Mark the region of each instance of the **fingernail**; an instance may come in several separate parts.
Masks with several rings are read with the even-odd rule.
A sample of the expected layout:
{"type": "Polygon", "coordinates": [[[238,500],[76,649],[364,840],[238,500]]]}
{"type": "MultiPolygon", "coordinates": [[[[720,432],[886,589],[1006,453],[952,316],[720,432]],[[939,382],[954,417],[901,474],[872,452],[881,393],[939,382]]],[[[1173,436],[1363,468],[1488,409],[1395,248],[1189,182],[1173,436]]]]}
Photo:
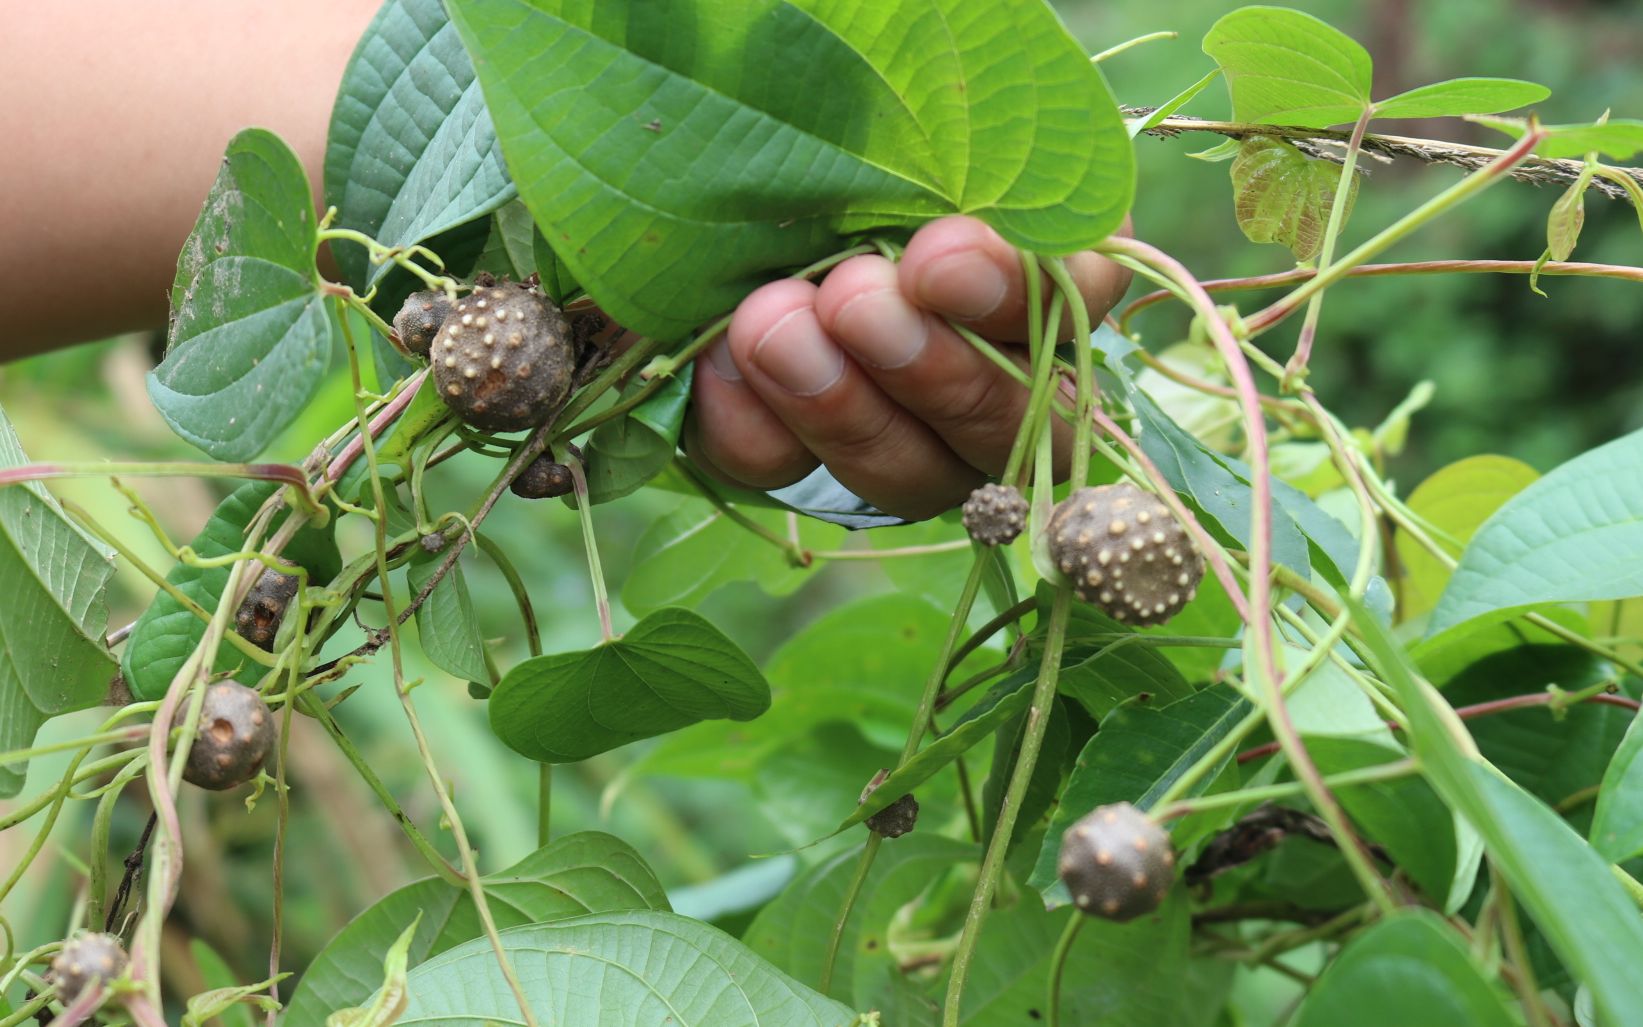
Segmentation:
{"type": "Polygon", "coordinates": [[[836,328],[841,336],[848,338],[851,352],[866,363],[881,369],[895,369],[911,363],[924,350],[929,334],[928,324],[923,314],[903,300],[896,289],[883,288],[859,294],[845,303],[836,316],[836,328]]]}
{"type": "Polygon", "coordinates": [[[983,255],[972,252],[959,252],[939,259],[929,265],[919,283],[920,300],[928,306],[960,318],[971,319],[983,317],[997,310],[1003,302],[1008,288],[1006,277],[996,264],[983,255]]]}
{"type": "Polygon", "coordinates": [[[761,371],[786,390],[798,396],[813,396],[825,390],[839,380],[844,370],[843,352],[823,333],[810,307],[801,307],[778,320],[753,347],[752,358],[761,371]]]}
{"type": "Polygon", "coordinates": [[[707,355],[707,359],[715,374],[725,381],[736,382],[742,380],[742,375],[732,359],[727,340],[722,338],[710,346],[707,355]]]}

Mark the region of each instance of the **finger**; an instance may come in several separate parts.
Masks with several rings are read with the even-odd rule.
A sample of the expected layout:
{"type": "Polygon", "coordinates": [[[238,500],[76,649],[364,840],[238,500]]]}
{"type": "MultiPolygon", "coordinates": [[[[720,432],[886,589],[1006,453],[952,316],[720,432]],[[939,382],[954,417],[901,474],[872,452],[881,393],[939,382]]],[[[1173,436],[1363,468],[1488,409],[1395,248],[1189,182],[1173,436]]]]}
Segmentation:
{"type": "MultiPolygon", "coordinates": [[[[995,476],[1003,471],[1028,402],[1029,391],[937,318],[913,305],[901,290],[896,265],[876,255],[855,257],[832,270],[820,288],[814,305],[821,325],[891,399],[931,428],[949,447],[974,468],[995,476]]],[[[1053,423],[1057,474],[1066,474],[1073,432],[1070,426],[1057,417],[1053,423]]],[[[1013,346],[1004,349],[1019,356],[1013,346]]]]}
{"type": "MultiPolygon", "coordinates": [[[[963,216],[952,216],[925,225],[911,238],[899,266],[902,291],[926,310],[961,321],[988,338],[1013,341],[1026,339],[1026,281],[1019,252],[979,219],[963,216]]],[[[1090,312],[1092,323],[1105,316],[1128,289],[1131,272],[1088,250],[1065,258],[1068,269],[1090,312]]],[[[1071,315],[1062,316],[1060,337],[1071,337],[1071,315]]],[[[1128,222],[1120,232],[1128,233],[1128,222]]]]}
{"type": "Polygon", "coordinates": [[[821,328],[813,306],[818,289],[807,282],[790,280],[767,285],[742,303],[727,333],[731,355],[750,387],[843,485],[884,512],[914,519],[929,517],[956,506],[984,477],[954,454],[933,431],[892,401],[821,328]]]}
{"type": "Polygon", "coordinates": [[[686,453],[707,472],[729,484],[767,490],[794,484],[815,469],[819,461],[749,386],[731,358],[726,340],[721,339],[696,361],[693,383],[692,417],[686,432],[686,453]]]}

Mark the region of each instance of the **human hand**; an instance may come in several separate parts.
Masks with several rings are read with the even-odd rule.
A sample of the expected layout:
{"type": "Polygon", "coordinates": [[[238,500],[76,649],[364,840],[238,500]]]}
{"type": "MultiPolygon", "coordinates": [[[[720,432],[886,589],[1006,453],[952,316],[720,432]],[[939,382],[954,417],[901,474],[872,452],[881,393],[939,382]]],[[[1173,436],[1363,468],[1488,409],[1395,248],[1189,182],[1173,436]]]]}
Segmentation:
{"type": "MultiPolygon", "coordinates": [[[[928,224],[915,233],[898,265],[875,255],[856,256],[832,269],[820,285],[789,279],[761,286],[739,305],[726,335],[697,360],[692,421],[686,428],[686,451],[700,467],[727,483],[766,491],[794,483],[823,463],[845,487],[886,513],[916,520],[934,516],[961,503],[972,489],[1003,470],[1027,400],[1027,391],[945,324],[948,316],[996,343],[1019,343],[1026,338],[1026,282],[1018,252],[981,221],[956,215],[928,224]]],[[[1130,272],[1086,251],[1068,258],[1068,267],[1095,320],[1111,309],[1129,286],[1130,272]]],[[[1073,430],[1059,419],[1054,424],[1057,471],[1064,474],[1073,430]]],[[[1025,352],[1008,344],[1002,349],[1024,365],[1025,352]]],[[[1062,338],[1070,337],[1070,318],[1062,317],[1062,338]]]]}

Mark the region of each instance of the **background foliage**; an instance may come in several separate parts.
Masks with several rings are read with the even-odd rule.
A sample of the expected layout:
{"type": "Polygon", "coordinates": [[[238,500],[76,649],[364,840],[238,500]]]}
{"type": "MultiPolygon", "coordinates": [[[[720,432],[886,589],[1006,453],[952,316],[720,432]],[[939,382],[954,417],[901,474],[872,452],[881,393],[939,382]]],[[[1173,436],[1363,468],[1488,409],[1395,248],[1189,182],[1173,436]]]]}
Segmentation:
{"type": "MultiPolygon", "coordinates": [[[[745,727],[730,723],[596,757],[559,776],[555,830],[608,829],[648,856],[674,909],[740,933],[752,907],[802,872],[824,890],[841,839],[796,855],[751,861],[830,831],[839,811],[814,809],[811,795],[859,788],[859,765],[892,765],[923,669],[933,662],[945,613],[968,558],[961,553],[880,568],[839,563],[801,581],[733,565],[702,608],[765,668],[777,692],[773,712],[759,722],[765,751],[744,752],[745,727]],[[802,722],[808,625],[859,622],[865,642],[829,665],[854,698],[832,725],[770,742],[785,713],[802,722]],[[755,572],[779,598],[744,580],[755,572]]],[[[1566,278],[1544,283],[1554,301],[1538,298],[1516,277],[1450,277],[1350,283],[1332,291],[1312,383],[1348,424],[1374,424],[1424,379],[1437,389],[1391,469],[1404,494],[1436,468],[1472,452],[1506,453],[1543,472],[1584,449],[1643,424],[1643,353],[1634,343],[1643,295],[1618,283],[1566,278]]],[[[1453,3],[1361,5],[1324,0],[1297,3],[1359,39],[1375,54],[1379,94],[1442,78],[1457,67],[1554,83],[1560,88],[1542,108],[1549,121],[1582,121],[1643,88],[1643,23],[1622,4],[1453,3]],[[1512,31],[1478,32],[1478,24],[1512,25],[1512,31]]],[[[290,842],[299,866],[325,869],[287,880],[285,965],[305,967],[352,912],[419,875],[419,864],[324,738],[299,719],[290,765],[297,794],[290,842]]],[[[48,439],[55,458],[191,458],[154,412],[141,386],[153,342],[126,338],[0,369],[0,400],[24,439],[48,439]]],[[[211,959],[187,948],[187,934],[206,942],[243,981],[262,977],[271,893],[265,858],[274,806],[261,802],[249,817],[201,817],[199,806],[240,801],[184,791],[189,869],[168,961],[210,975],[211,959]]],[[[487,866],[507,866],[534,850],[535,770],[502,749],[462,686],[415,657],[406,674],[437,682],[417,693],[438,763],[446,769],[487,866]]],[[[1240,276],[1288,268],[1286,250],[1247,245],[1233,223],[1225,166],[1181,159],[1215,139],[1141,140],[1136,222],[1144,235],[1205,276],[1240,276]]],[[[1105,68],[1119,102],[1149,106],[1170,97],[1209,67],[1195,42],[1227,5],[1205,1],[1066,3],[1059,4],[1072,29],[1091,50],[1161,27],[1182,35],[1117,58],[1105,68]]],[[[493,534],[539,541],[517,549],[522,571],[537,592],[548,652],[581,648],[598,640],[574,521],[560,510],[504,503],[492,517],[493,534]]],[[[1390,260],[1443,256],[1530,258],[1542,247],[1541,217],[1556,194],[1517,184],[1499,187],[1391,253],[1390,260]]],[[[338,716],[416,819],[436,820],[434,799],[405,749],[392,690],[376,666],[338,716]]],[[[674,497],[648,489],[602,509],[601,537],[611,581],[623,583],[618,630],[652,607],[655,583],[629,573],[659,523],[693,512],[674,497]]],[[[1356,231],[1380,225],[1451,183],[1459,172],[1406,164],[1372,168],[1357,200],[1356,231]]],[[[5,906],[23,947],[49,939],[73,902],[68,862],[43,859],[5,906]]],[[[292,461],[352,411],[342,367],[267,455],[292,461]]],[[[1623,207],[1593,199],[1576,259],[1636,263],[1636,223],[1623,207]]],[[[192,537],[222,493],[206,483],[135,483],[175,537],[192,537]]],[[[100,481],[60,486],[152,562],[164,556],[100,481]]],[[[508,624],[516,617],[504,581],[480,560],[468,580],[485,624],[508,624]]],[[[1234,995],[1252,1017],[1282,1001],[1286,985],[1273,974],[1240,971],[1234,995]]],[[[1536,758],[1502,720],[1478,736],[1490,757],[1536,758]]],[[[111,622],[128,622],[149,601],[146,585],[120,577],[111,622]]],[[[1583,731],[1619,742],[1597,712],[1574,717],[1556,743],[1578,752],[1583,731]]],[[[885,544],[911,545],[959,536],[952,522],[901,528],[885,544]]],[[[492,469],[470,465],[442,487],[463,496],[483,488],[492,469]]],[[[1457,141],[1496,142],[1484,129],[1446,121],[1427,129],[1457,141]]],[[[131,847],[143,813],[124,807],[115,822],[115,850],[131,847]]],[[[65,815],[54,836],[70,845],[87,831],[89,808],[65,815]]],[[[1213,88],[1187,110],[1202,117],[1224,116],[1224,91],[1213,88]]],[[[85,732],[89,716],[51,724],[41,742],[85,732]]],[[[1057,932],[1061,925],[998,920],[1000,934],[1057,932]]],[[[12,865],[25,838],[0,834],[0,866],[12,865]]],[[[955,812],[940,777],[920,799],[955,812]]],[[[33,781],[61,771],[63,761],[44,757],[30,767],[33,781]]],[[[977,976],[972,1002],[1009,990],[977,976]]],[[[787,967],[814,954],[760,952],[787,967]]],[[[1381,930],[1421,931],[1416,918],[1381,930]]],[[[1099,934],[1086,930],[1080,946],[1100,946],[1099,934]]]]}

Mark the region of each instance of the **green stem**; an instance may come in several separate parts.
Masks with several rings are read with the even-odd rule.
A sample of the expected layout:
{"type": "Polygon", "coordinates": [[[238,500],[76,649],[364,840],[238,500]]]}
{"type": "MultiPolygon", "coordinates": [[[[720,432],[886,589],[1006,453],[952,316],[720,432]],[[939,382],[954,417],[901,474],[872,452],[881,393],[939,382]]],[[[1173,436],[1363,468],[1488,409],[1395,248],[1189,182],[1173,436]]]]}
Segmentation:
{"type": "MultiPolygon", "coordinates": [[[[477,863],[462,821],[437,768],[404,677],[398,620],[388,565],[386,516],[375,519],[375,559],[382,593],[395,690],[411,730],[420,759],[454,837],[462,862],[466,886],[505,981],[513,994],[526,1027],[537,1027],[537,1022],[507,954],[490,911],[477,863]]],[[[341,319],[352,378],[356,415],[377,511],[388,510],[373,438],[367,427],[369,418],[364,401],[359,355],[346,317],[341,319]]]]}
{"type": "Polygon", "coordinates": [[[540,763],[538,770],[538,782],[537,839],[538,849],[547,846],[551,838],[550,823],[552,788],[552,764],[540,763]]]}
{"type": "Polygon", "coordinates": [[[321,700],[313,692],[303,692],[296,698],[302,713],[317,721],[375,796],[437,876],[450,884],[460,888],[467,884],[461,873],[449,864],[433,844],[420,830],[374,771],[366,757],[347,736],[321,700]]]}
{"type": "Polygon", "coordinates": [[[1071,465],[1071,487],[1076,489],[1087,483],[1092,434],[1091,410],[1096,387],[1090,341],[1091,331],[1090,316],[1081,293],[1062,258],[1041,260],[1042,266],[1052,279],[1071,310],[1073,323],[1077,393],[1074,427],[1075,439],[1071,465]]]}
{"type": "MultiPolygon", "coordinates": [[[[1342,168],[1331,204],[1330,214],[1318,259],[1320,274],[1330,267],[1339,234],[1344,222],[1364,135],[1374,110],[1372,105],[1367,105],[1356,122],[1343,159],[1342,168]]],[[[1324,293],[1320,290],[1309,299],[1295,352],[1285,370],[1281,391],[1288,391],[1292,381],[1305,377],[1319,321],[1324,293]]]]}
{"type": "Polygon", "coordinates": [[[529,654],[533,657],[542,655],[542,645],[539,624],[528,590],[516,567],[503,549],[487,536],[476,532],[474,536],[477,545],[492,561],[503,575],[514,597],[523,621],[529,654]]]}
{"type": "Polygon", "coordinates": [[[609,643],[614,637],[611,603],[608,594],[608,587],[603,574],[591,512],[589,492],[581,461],[572,456],[567,456],[565,462],[572,474],[579,518],[588,564],[590,578],[603,640],[609,643]]]}
{"type": "Polygon", "coordinates": [[[1052,957],[1046,1002],[1048,1012],[1047,1027],[1059,1027],[1061,1022],[1060,1013],[1061,987],[1065,966],[1076,938],[1086,919],[1084,915],[1074,911],[1066,927],[1059,938],[1052,957]]]}
{"type": "MultiPolygon", "coordinates": [[[[1161,821],[1173,819],[1206,810],[1285,798],[1305,794],[1307,788],[1299,781],[1290,781],[1267,786],[1252,787],[1154,806],[1154,816],[1161,821]]],[[[1324,783],[1331,788],[1350,786],[1405,777],[1420,772],[1420,767],[1414,759],[1404,759],[1344,772],[1323,778],[1324,783]]]]}
{"type": "Polygon", "coordinates": [[[1050,719],[1070,609],[1070,590],[1064,587],[1057,590],[1050,610],[1044,653],[1016,761],[981,868],[979,878],[969,906],[954,957],[943,1010],[942,1027],[958,1027],[962,995],[982,924],[988,911],[1020,809],[1030,782],[1050,719]]]}
{"type": "Polygon", "coordinates": [[[818,990],[824,995],[830,994],[838,954],[851,912],[865,883],[883,838],[879,833],[870,831],[869,836],[861,851],[856,871],[847,889],[839,915],[835,919],[821,971],[818,990]]]}

